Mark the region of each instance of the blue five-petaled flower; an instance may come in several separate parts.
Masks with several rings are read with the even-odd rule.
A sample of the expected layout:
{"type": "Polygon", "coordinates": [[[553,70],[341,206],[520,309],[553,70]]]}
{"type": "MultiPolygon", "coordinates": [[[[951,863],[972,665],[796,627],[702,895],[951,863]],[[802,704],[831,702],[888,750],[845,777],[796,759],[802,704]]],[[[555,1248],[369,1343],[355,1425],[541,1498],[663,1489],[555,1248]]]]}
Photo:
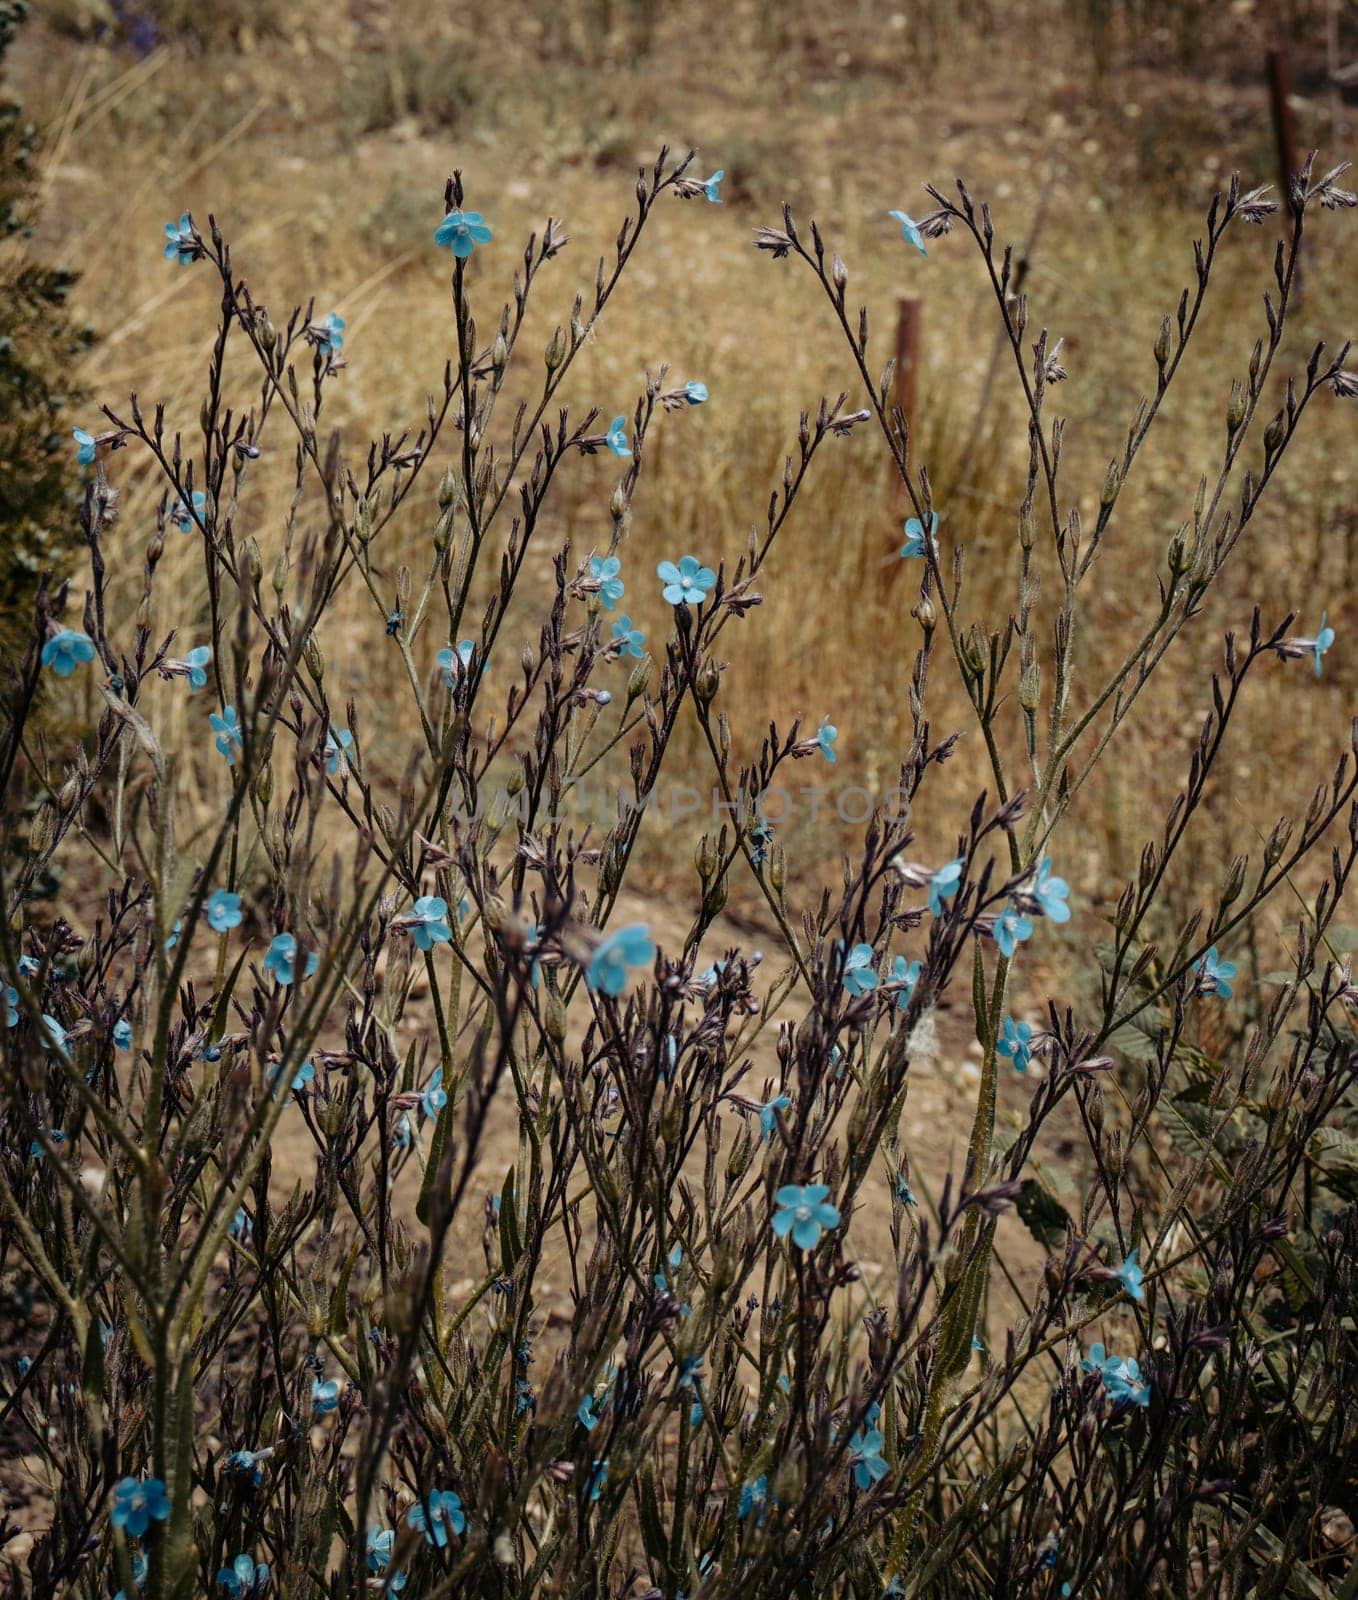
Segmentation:
{"type": "Polygon", "coordinates": [[[640,659],[644,654],[645,635],[641,630],[633,627],[630,615],[623,614],[613,623],[611,633],[612,639],[621,642],[621,654],[640,659]]]}
{"type": "Polygon", "coordinates": [[[1322,677],[1322,657],[1335,642],[1335,630],[1327,625],[1327,612],[1322,612],[1321,626],[1312,644],[1316,678],[1322,677]]]}
{"type": "Polygon", "coordinates": [[[624,585],[618,575],[621,565],[620,559],[614,556],[600,557],[596,555],[591,558],[589,565],[590,575],[598,581],[600,600],[605,610],[612,611],[624,592],[624,585]]]}
{"type": "Polygon", "coordinates": [[[1197,976],[1197,992],[1203,995],[1215,995],[1225,999],[1231,998],[1233,993],[1231,981],[1237,975],[1236,963],[1221,960],[1214,944],[1204,954],[1193,969],[1197,976]]]}
{"type": "Polygon", "coordinates": [[[449,942],[451,938],[447,902],[441,896],[423,896],[416,900],[412,912],[405,917],[404,924],[410,928],[412,938],[416,946],[423,951],[429,951],[435,943],[449,942]]]}
{"type": "Polygon", "coordinates": [[[799,1249],[810,1250],[819,1243],[823,1231],[837,1228],[841,1220],[839,1210],[827,1200],[830,1192],[828,1185],[815,1184],[806,1186],[786,1185],[777,1190],[775,1196],[776,1208],[772,1223],[773,1232],[779,1239],[791,1235],[792,1241],[799,1249]]]}
{"type": "MultiPolygon", "coordinates": [[[[455,673],[465,674],[471,664],[476,647],[474,641],[468,639],[460,642],[455,652],[451,647],[445,647],[438,652],[437,659],[438,664],[444,671],[449,686],[453,686],[455,673]]],[[[483,674],[486,669],[487,664],[483,668],[483,674]]]]}
{"type": "Polygon", "coordinates": [[[888,987],[896,991],[898,1009],[905,1010],[909,1007],[922,970],[922,961],[907,962],[906,958],[898,955],[894,960],[888,979],[888,987]]]}
{"type": "Polygon", "coordinates": [[[192,495],[192,509],[181,499],[176,500],[169,513],[170,519],[182,533],[189,534],[193,532],[195,521],[202,522],[207,504],[205,491],[195,490],[192,495]]]}
{"type": "Polygon", "coordinates": [[[662,598],[671,605],[688,604],[700,604],[716,582],[716,573],[691,555],[685,555],[677,565],[669,561],[660,562],[656,570],[663,583],[662,598]]]}
{"type": "Polygon", "coordinates": [[[874,954],[872,944],[861,943],[852,947],[845,956],[842,972],[843,985],[850,995],[857,996],[877,988],[878,976],[873,966],[874,954]]]}
{"type": "Polygon", "coordinates": [[[1033,922],[1010,904],[996,919],[993,936],[1003,956],[1007,959],[1012,959],[1019,944],[1029,939],[1033,932],[1033,922]]]}
{"type": "Polygon", "coordinates": [[[427,1496],[425,1501],[412,1506],[407,1515],[407,1526],[423,1533],[427,1544],[441,1548],[448,1545],[450,1534],[462,1535],[467,1525],[460,1497],[454,1491],[434,1490],[427,1496]]]}
{"type": "Polygon", "coordinates": [[[929,908],[934,916],[941,916],[944,908],[943,902],[955,894],[960,884],[964,862],[962,858],[957,857],[932,873],[930,878],[928,900],[929,908]]]}
{"type": "Polygon", "coordinates": [[[1070,919],[1071,913],[1067,900],[1069,895],[1069,885],[1065,880],[1052,875],[1050,859],[1044,857],[1040,863],[1031,888],[1031,895],[1042,915],[1054,922],[1063,923],[1070,919]]]}
{"type": "Polygon", "coordinates": [[[112,1031],[112,1037],[115,1047],[125,1051],[131,1049],[133,1041],[133,1031],[130,1023],[126,1018],[117,1020],[112,1031]]]}
{"type": "Polygon", "coordinates": [[[269,1568],[267,1563],[257,1563],[247,1552],[236,1555],[230,1568],[218,1569],[217,1580],[219,1587],[234,1600],[245,1600],[249,1597],[262,1594],[269,1584],[269,1568]]]}
{"type": "Polygon", "coordinates": [[[1133,1249],[1122,1264],[1116,1271],[1116,1277],[1130,1297],[1139,1302],[1145,1302],[1144,1274],[1139,1262],[1139,1249],[1133,1249]]]}
{"type": "Polygon", "coordinates": [[[111,1520],[114,1527],[123,1531],[128,1537],[139,1538],[145,1535],[151,1523],[166,1520],[170,1513],[170,1504],[164,1481],[154,1476],[143,1480],[126,1476],[114,1485],[111,1520]]]}
{"type": "Polygon", "coordinates": [[[50,666],[57,676],[67,677],[73,674],[79,664],[94,660],[95,650],[93,642],[81,631],[62,628],[44,643],[41,653],[41,665],[50,666]]]}
{"type": "Polygon", "coordinates": [[[323,1382],[319,1379],[313,1382],[312,1391],[312,1407],[314,1415],[327,1415],[337,1408],[341,1394],[341,1386],[338,1380],[332,1379],[323,1382]]]}
{"type": "Polygon", "coordinates": [[[331,777],[337,776],[342,762],[347,766],[352,767],[351,751],[354,742],[352,733],[347,729],[327,731],[325,750],[325,760],[327,775],[331,777]]]}
{"type": "Polygon", "coordinates": [[[94,436],[79,428],[74,428],[72,432],[78,447],[77,458],[78,465],[84,466],[92,464],[96,461],[97,442],[94,436]]]}
{"type": "Polygon", "coordinates": [[[216,735],[215,746],[218,752],[224,756],[229,767],[233,767],[235,763],[235,750],[242,748],[242,739],[237,710],[231,705],[226,705],[220,714],[214,713],[210,714],[209,723],[216,735]]]}
{"type": "Polygon", "coordinates": [[[758,1112],[761,1131],[761,1140],[766,1143],[770,1140],[777,1125],[777,1112],[791,1109],[792,1101],[787,1094],[779,1094],[760,1106],[758,1112]]]}
{"type": "Polygon", "coordinates": [[[901,558],[918,558],[935,549],[938,520],[938,512],[931,512],[927,531],[920,519],[912,517],[904,523],[905,542],[900,552],[901,558]]]}
{"type": "Polygon", "coordinates": [[[1136,1358],[1119,1358],[1106,1355],[1104,1345],[1097,1342],[1090,1347],[1089,1357],[1081,1361],[1082,1370],[1099,1375],[1109,1398],[1118,1406],[1149,1406],[1150,1382],[1142,1377],[1136,1358]]]}
{"type": "Polygon", "coordinates": [[[923,233],[917,222],[905,212],[900,210],[891,210],[888,214],[901,223],[903,238],[912,245],[923,255],[927,256],[923,233]]]}
{"type": "Polygon", "coordinates": [[[761,1474],[759,1477],[743,1485],[741,1491],[738,1509],[738,1517],[743,1520],[753,1512],[758,1512],[757,1522],[762,1525],[766,1512],[769,1495],[766,1475],[761,1474]]]}
{"type": "Polygon", "coordinates": [[[478,244],[489,243],[493,237],[492,228],[485,222],[481,213],[473,211],[464,212],[459,209],[448,213],[434,235],[435,242],[438,246],[451,249],[454,256],[461,261],[470,257],[478,244]]]}
{"type": "Polygon", "coordinates": [[[1032,1024],[1025,1022],[1017,1022],[1011,1015],[1004,1019],[1001,1036],[996,1044],[996,1052],[1011,1058],[1013,1066],[1019,1073],[1026,1073],[1032,1059],[1031,1043],[1033,1032],[1032,1024]]]}
{"type": "Polygon", "coordinates": [[[873,1428],[865,1432],[861,1430],[852,1435],[849,1444],[849,1459],[855,1483],[860,1490],[867,1490],[887,1474],[889,1467],[882,1454],[884,1443],[882,1432],[873,1428]]]}
{"type": "Polygon", "coordinates": [[[627,986],[627,968],[649,965],[654,958],[655,948],[645,924],[635,924],[621,929],[604,939],[594,952],[586,968],[586,983],[589,988],[613,996],[621,995],[627,986]]]}
{"type": "Polygon", "coordinates": [[[630,458],[633,453],[628,443],[626,431],[626,417],[618,414],[613,420],[604,436],[604,441],[611,452],[616,456],[622,458],[630,458]]]}
{"type": "Polygon", "coordinates": [[[690,380],[684,384],[684,396],[686,403],[692,406],[705,403],[709,397],[709,391],[705,384],[696,380],[690,380]]]}
{"type": "MultiPolygon", "coordinates": [[[[294,981],[297,944],[295,936],[289,932],[279,933],[272,941],[264,959],[265,968],[273,973],[279,984],[288,985],[294,981]]],[[[308,955],[305,973],[306,978],[312,976],[318,968],[318,952],[312,951],[308,955]]]]}
{"type": "Polygon", "coordinates": [[[215,889],[206,901],[206,915],[209,926],[218,933],[223,933],[240,925],[242,920],[241,903],[241,896],[222,889],[215,889]]]}
{"type": "Polygon", "coordinates": [[[442,1109],[447,1105],[448,1099],[447,1091],[442,1087],[443,1079],[443,1070],[441,1066],[435,1069],[421,1097],[421,1106],[425,1115],[430,1118],[435,1118],[442,1109]]]}
{"type": "Polygon", "coordinates": [[[311,336],[319,352],[329,355],[338,353],[344,345],[343,333],[347,322],[332,311],[319,322],[312,325],[310,330],[311,336]]]}
{"type": "Polygon", "coordinates": [[[711,203],[722,204],[718,191],[718,187],[725,175],[724,169],[719,169],[703,182],[703,190],[705,198],[711,203]]]}
{"type": "Polygon", "coordinates": [[[192,223],[190,212],[184,212],[177,222],[167,222],[164,226],[166,241],[163,252],[166,259],[176,261],[181,265],[193,264],[202,251],[192,223]]]}
{"type": "Polygon", "coordinates": [[[837,762],[837,755],[834,748],[838,735],[838,729],[825,718],[818,728],[815,742],[821,755],[832,764],[837,762]]]}
{"type": "Polygon", "coordinates": [[[207,681],[206,668],[212,657],[212,650],[210,646],[199,646],[189,651],[185,659],[188,670],[187,675],[191,692],[203,687],[207,681]]]}

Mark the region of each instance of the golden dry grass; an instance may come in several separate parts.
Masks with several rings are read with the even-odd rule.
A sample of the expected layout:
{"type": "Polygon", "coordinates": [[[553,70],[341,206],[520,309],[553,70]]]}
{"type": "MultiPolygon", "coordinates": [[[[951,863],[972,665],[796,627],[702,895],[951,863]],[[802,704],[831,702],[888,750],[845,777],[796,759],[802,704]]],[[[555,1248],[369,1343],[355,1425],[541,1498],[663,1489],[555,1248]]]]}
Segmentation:
{"type": "MultiPolygon", "coordinates": [[[[573,243],[541,283],[522,349],[542,348],[629,207],[633,169],[665,140],[727,170],[724,206],[666,205],[566,393],[572,406],[630,412],[648,365],[708,383],[709,405],[659,422],[625,558],[626,608],[657,643],[668,620],[651,577],[656,560],[688,552],[735,561],[780,472],[800,409],[853,384],[851,368],[810,277],[749,248],[753,225],[776,220],[782,199],[816,218],[850,267],[850,295],[870,307],[878,360],[888,355],[898,293],[924,297],[919,453],[939,486],[946,538],[967,543],[969,615],[998,626],[1016,599],[1015,517],[1027,452],[1010,368],[1003,365],[980,447],[961,460],[992,354],[995,317],[977,260],[956,235],[916,257],[885,215],[892,205],[921,209],[921,183],[960,174],[994,205],[998,232],[1022,242],[1041,207],[1029,281],[1033,323],[1065,337],[1071,377],[1055,396],[1069,421],[1064,479],[1086,515],[1152,369],[1149,344],[1189,272],[1189,242],[1211,189],[1237,164],[1250,182],[1274,176],[1259,58],[1267,24],[1235,5],[1190,71],[1175,63],[1176,36],[1129,42],[1117,80],[1094,84],[1088,45],[1055,5],[949,21],[941,8],[706,7],[472,8],[456,21],[408,7],[358,7],[341,19],[258,3],[201,16],[162,4],[166,41],[147,58],[38,23],[16,49],[17,85],[50,128],[42,240],[83,269],[76,307],[102,332],[81,379],[116,407],[134,390],[191,437],[216,308],[209,276],[161,261],[160,224],[183,209],[217,216],[256,295],[276,312],[310,297],[347,318],[347,369],[328,417],[356,447],[377,431],[418,426],[450,345],[446,260],[431,246],[444,176],[456,164],[497,239],[476,261],[472,291],[483,327],[493,322],[523,236],[550,213],[564,219],[573,243]]],[[[1104,901],[1167,803],[1208,702],[1204,669],[1256,599],[1309,625],[1324,603],[1341,637],[1321,685],[1296,666],[1266,673],[1252,691],[1251,720],[1183,880],[1215,870],[1328,767],[1344,735],[1355,676],[1346,643],[1354,522],[1351,506],[1353,411],[1325,400],[1234,568],[1081,802],[1064,863],[1082,898],[1104,901]]],[[[918,636],[883,450],[869,437],[831,444],[776,556],[762,608],[732,631],[725,694],[737,746],[752,752],[769,717],[838,724],[841,781],[888,788],[903,734],[905,685],[918,636]]],[[[1223,398],[1258,329],[1276,231],[1266,226],[1232,241],[1198,349],[1123,502],[1081,648],[1081,683],[1095,682],[1134,620],[1155,605],[1155,565],[1220,451],[1223,398]]],[[[398,715],[398,662],[371,645],[380,630],[368,597],[352,588],[322,630],[333,704],[355,699],[368,760],[399,773],[413,734],[398,715]]],[[[563,539],[580,555],[606,540],[613,462],[595,457],[574,470],[543,529],[520,620],[533,638],[531,604],[563,539]]],[[[1312,337],[1342,338],[1358,319],[1345,218],[1319,230],[1307,261],[1307,300],[1286,353],[1295,369],[1312,337]]],[[[155,623],[191,644],[205,617],[198,552],[187,539],[168,551],[155,623]]],[[[121,456],[123,600],[134,597],[158,485],[121,456]]],[[[948,805],[986,781],[978,740],[971,734],[919,820],[926,842],[943,847],[957,830],[948,805]]],[[[246,507],[268,568],[281,539],[290,459],[280,437],[246,507]]],[[[390,535],[386,577],[428,545],[434,477],[390,535]]],[[[690,844],[657,831],[639,863],[642,886],[673,882],[690,844]]],[[[155,704],[171,738],[203,738],[204,704],[167,692],[155,704]]],[[[824,864],[852,835],[803,814],[787,835],[824,864]]],[[[1303,138],[1329,138],[1330,103],[1321,94],[1298,108],[1303,138]]],[[[969,726],[959,693],[934,705],[935,727],[969,726]]],[[[211,768],[192,782],[205,821],[214,805],[211,768]]],[[[695,736],[675,752],[694,776],[703,760],[695,736]]],[[[253,377],[236,368],[237,398],[248,401],[253,377]]],[[[53,14],[80,22],[71,0],[53,14]]]]}

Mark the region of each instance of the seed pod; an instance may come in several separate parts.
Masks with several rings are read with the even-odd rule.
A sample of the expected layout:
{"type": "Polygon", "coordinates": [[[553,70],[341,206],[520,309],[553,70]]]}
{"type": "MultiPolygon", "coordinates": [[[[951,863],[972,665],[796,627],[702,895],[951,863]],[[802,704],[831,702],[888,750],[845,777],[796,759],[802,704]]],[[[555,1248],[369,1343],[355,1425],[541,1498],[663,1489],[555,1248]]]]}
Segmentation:
{"type": "Polygon", "coordinates": [[[552,373],[560,367],[564,361],[566,353],[566,337],[563,329],[558,326],[547,346],[544,355],[544,360],[548,373],[552,373]]]}
{"type": "Polygon", "coordinates": [[[628,703],[645,693],[652,675],[653,662],[650,656],[646,655],[633,668],[628,680],[627,695],[628,703]]]}
{"type": "Polygon", "coordinates": [[[314,635],[308,635],[303,645],[303,654],[306,665],[314,681],[319,684],[323,679],[325,667],[323,652],[314,635]]]}
{"type": "Polygon", "coordinates": [[[936,611],[931,599],[927,594],[922,594],[911,612],[926,634],[931,634],[936,625],[936,611]]]}

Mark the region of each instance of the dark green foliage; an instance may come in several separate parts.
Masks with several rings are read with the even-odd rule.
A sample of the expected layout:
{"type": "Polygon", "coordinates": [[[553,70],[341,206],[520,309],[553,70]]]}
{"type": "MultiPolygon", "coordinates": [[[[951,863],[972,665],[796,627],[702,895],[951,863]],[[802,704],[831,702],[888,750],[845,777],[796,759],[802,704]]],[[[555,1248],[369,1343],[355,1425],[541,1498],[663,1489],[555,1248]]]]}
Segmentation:
{"type": "MultiPolygon", "coordinates": [[[[34,224],[37,134],[18,103],[0,98],[0,461],[0,619],[0,650],[11,644],[12,629],[22,626],[29,599],[42,571],[62,571],[80,540],[76,506],[77,478],[65,411],[75,394],[69,380],[75,359],[89,342],[90,334],[72,329],[66,303],[76,275],[36,260],[26,242],[34,224]]],[[[0,62],[28,8],[24,0],[0,2],[0,62]]]]}

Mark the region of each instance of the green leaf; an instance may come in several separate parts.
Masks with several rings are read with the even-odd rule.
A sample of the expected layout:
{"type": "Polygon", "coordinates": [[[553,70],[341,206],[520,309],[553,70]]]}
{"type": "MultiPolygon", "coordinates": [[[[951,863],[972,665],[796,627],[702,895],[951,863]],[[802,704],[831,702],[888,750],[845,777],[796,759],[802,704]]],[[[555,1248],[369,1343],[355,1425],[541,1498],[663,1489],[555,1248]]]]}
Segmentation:
{"type": "Polygon", "coordinates": [[[519,1235],[515,1194],[514,1171],[512,1167],[507,1173],[502,1187],[499,1211],[499,1225],[502,1259],[502,1270],[507,1275],[511,1274],[522,1252],[522,1243],[519,1235]]]}
{"type": "Polygon", "coordinates": [[[1067,1209],[1034,1178],[1024,1179],[1016,1205],[1016,1212],[1036,1241],[1049,1248],[1054,1248],[1064,1240],[1070,1220],[1067,1209]]]}

